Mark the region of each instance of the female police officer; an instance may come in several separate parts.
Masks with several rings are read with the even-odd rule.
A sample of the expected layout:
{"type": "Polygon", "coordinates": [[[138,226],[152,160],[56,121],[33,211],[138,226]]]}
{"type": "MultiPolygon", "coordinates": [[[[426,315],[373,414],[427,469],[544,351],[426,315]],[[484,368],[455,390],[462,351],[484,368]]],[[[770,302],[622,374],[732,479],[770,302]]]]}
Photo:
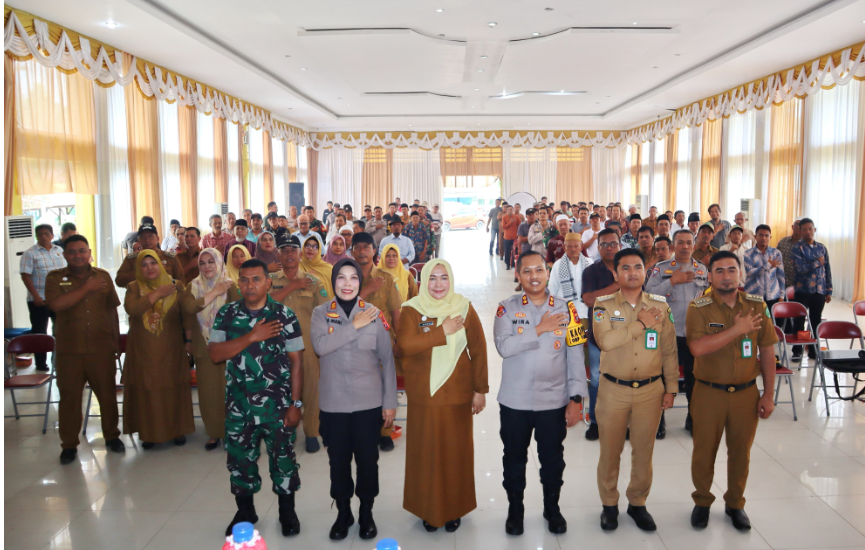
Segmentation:
{"type": "Polygon", "coordinates": [[[315,308],[312,315],[311,338],[314,349],[320,360],[319,402],[320,408],[320,431],[327,447],[330,463],[331,495],[337,503],[338,517],[330,531],[330,539],[343,540],[354,521],[350,506],[354,486],[351,475],[352,454],[357,466],[357,480],[356,493],[360,500],[359,526],[361,539],[375,538],[377,531],[372,515],[373,500],[378,494],[378,442],[382,424],[391,425],[397,408],[396,377],[389,327],[378,309],[358,298],[362,277],[361,268],[354,259],[347,258],[338,261],[333,268],[331,281],[335,294],[334,299],[315,308]]]}

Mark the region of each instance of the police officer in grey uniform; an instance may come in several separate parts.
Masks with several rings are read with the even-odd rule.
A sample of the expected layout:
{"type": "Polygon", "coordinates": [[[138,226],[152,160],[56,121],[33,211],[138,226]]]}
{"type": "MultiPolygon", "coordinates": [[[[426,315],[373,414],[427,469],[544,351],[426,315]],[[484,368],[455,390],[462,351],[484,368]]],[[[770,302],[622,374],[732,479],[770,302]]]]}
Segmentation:
{"type": "Polygon", "coordinates": [[[568,429],[582,417],[581,401],[588,394],[583,345],[568,347],[566,339],[569,322],[567,301],[550,294],[546,288],[548,276],[544,259],[537,251],[519,255],[517,274],[524,291],[500,302],[496,315],[494,330],[496,348],[503,359],[501,388],[498,395],[501,425],[500,433],[504,446],[504,487],[507,492],[509,504],[506,532],[513,535],[523,534],[523,496],[526,483],[526,466],[529,446],[533,430],[537,445],[544,499],[544,517],[548,522],[548,530],[555,534],[566,533],[567,525],[558,506],[564,468],[563,443],[568,429]]]}
{"type": "Polygon", "coordinates": [[[359,522],[361,539],[372,539],[378,534],[372,515],[373,502],[379,491],[378,476],[379,436],[382,425],[392,425],[397,406],[396,374],[389,326],[378,308],[358,298],[362,277],[361,268],[354,259],[347,258],[337,262],[333,267],[332,283],[336,298],[313,309],[311,335],[313,347],[320,360],[319,400],[320,412],[320,431],[329,456],[332,498],[336,501],[339,516],[329,532],[332,540],[344,539],[354,521],[350,505],[353,492],[360,498],[359,522]],[[351,473],[352,455],[357,467],[356,492],[351,473]]]}
{"type": "MultiPolygon", "coordinates": [[[[685,335],[686,313],[690,303],[708,288],[708,271],[702,263],[691,258],[694,248],[694,235],[687,228],[676,232],[673,236],[674,257],[670,260],[656,263],[644,288],[647,293],[660,295],[665,297],[674,317],[679,364],[684,368],[685,391],[689,406],[695,381],[693,372],[694,366],[694,358],[689,349],[685,335]]],[[[692,432],[692,421],[689,411],[686,421],[685,429],[692,432]]],[[[662,427],[664,422],[662,417],[662,427]]]]}

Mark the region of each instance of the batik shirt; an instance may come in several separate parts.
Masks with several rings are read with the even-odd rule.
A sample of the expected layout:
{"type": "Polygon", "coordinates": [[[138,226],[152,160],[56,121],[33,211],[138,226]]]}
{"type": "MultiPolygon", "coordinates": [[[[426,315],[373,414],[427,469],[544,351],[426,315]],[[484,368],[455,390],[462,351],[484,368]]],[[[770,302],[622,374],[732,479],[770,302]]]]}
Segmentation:
{"type": "Polygon", "coordinates": [[[796,275],[793,264],[792,253],[793,246],[799,241],[794,242],[790,236],[785,236],[778,243],[777,248],[782,254],[785,277],[785,284],[788,286],[795,286],[796,279],[795,275],[796,275]]]}
{"type": "Polygon", "coordinates": [[[274,338],[252,344],[226,362],[226,422],[257,425],[282,420],[292,400],[291,389],[291,365],[288,353],[304,349],[299,321],[292,310],[268,297],[265,306],[257,312],[252,312],[246,308],[244,299],[223,306],[216,317],[211,334],[211,342],[223,342],[241,337],[249,333],[257,323],[278,320],[283,324],[282,332],[274,338]]]}
{"type": "Polygon", "coordinates": [[[762,297],[766,300],[777,300],[782,297],[785,289],[785,273],[783,267],[772,267],[768,261],[773,260],[783,264],[782,254],[775,248],[768,246],[765,253],[761,253],[756,246],[746,250],[744,257],[744,270],[746,275],[745,292],[762,297]]]}
{"type": "Polygon", "coordinates": [[[808,245],[804,240],[800,240],[792,246],[792,259],[794,266],[796,281],[795,287],[796,291],[808,294],[818,294],[832,296],[832,283],[830,263],[828,251],[823,244],[816,242],[812,245],[808,245]],[[817,259],[822,256],[825,261],[824,265],[820,265],[817,259]]]}
{"type": "Polygon", "coordinates": [[[423,222],[419,222],[417,227],[414,227],[414,223],[410,223],[404,226],[403,234],[411,240],[415,251],[419,254],[423,251],[427,250],[429,235],[429,227],[423,224],[423,222]]]}

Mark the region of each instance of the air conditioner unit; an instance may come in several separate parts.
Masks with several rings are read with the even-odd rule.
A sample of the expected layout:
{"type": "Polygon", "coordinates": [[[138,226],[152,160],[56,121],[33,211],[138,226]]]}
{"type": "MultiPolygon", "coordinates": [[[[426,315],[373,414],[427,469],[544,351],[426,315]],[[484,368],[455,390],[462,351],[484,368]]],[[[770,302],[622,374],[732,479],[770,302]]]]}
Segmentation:
{"type": "Polygon", "coordinates": [[[740,210],[745,216],[746,220],[745,227],[752,230],[757,226],[763,223],[763,217],[761,199],[740,199],[740,210]]]}
{"type": "Polygon", "coordinates": [[[228,203],[215,203],[214,212],[222,216],[225,216],[229,211],[228,203]]]}
{"type": "Polygon", "coordinates": [[[30,326],[29,313],[27,305],[27,290],[21,278],[20,265],[22,254],[35,244],[34,221],[33,216],[6,216],[5,221],[4,243],[5,247],[4,293],[5,297],[5,327],[10,328],[26,328],[30,326]]]}
{"type": "Polygon", "coordinates": [[[648,195],[636,195],[636,205],[640,216],[644,218],[649,216],[649,199],[648,195]]]}

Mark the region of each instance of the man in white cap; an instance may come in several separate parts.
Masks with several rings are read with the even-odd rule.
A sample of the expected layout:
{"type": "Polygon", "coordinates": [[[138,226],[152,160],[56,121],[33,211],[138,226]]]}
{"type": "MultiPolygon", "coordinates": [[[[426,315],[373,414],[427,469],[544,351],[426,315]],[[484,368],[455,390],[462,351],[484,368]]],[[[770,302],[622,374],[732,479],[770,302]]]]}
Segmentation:
{"type": "Polygon", "coordinates": [[[637,209],[636,205],[632,204],[628,206],[628,215],[631,216],[637,213],[637,209]]]}

